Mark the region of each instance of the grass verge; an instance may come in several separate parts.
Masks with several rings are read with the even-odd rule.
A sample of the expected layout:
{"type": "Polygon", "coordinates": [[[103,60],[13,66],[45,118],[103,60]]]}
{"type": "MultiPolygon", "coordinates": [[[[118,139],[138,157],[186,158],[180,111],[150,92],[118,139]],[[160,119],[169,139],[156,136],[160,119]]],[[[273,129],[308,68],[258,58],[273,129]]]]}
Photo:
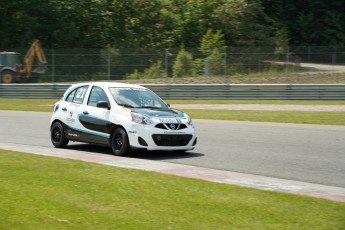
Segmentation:
{"type": "Polygon", "coordinates": [[[173,104],[271,104],[302,105],[345,105],[345,100],[167,100],[168,103],[173,104]]]}
{"type": "Polygon", "coordinates": [[[53,112],[53,105],[60,99],[24,99],[4,98],[0,98],[0,110],[6,110],[27,111],[48,112],[53,112]]]}
{"type": "Polygon", "coordinates": [[[0,150],[0,173],[1,177],[0,196],[0,229],[78,229],[342,229],[345,225],[345,203],[283,193],[264,191],[236,186],[216,183],[138,170],[118,168],[90,163],[35,155],[4,150],[0,150]]]}
{"type": "Polygon", "coordinates": [[[189,115],[194,119],[201,119],[224,120],[251,121],[264,122],[294,123],[301,124],[310,124],[333,125],[345,125],[345,112],[325,112],[303,111],[262,111],[240,110],[217,110],[216,112],[213,110],[187,109],[182,110],[189,115]]]}
{"type": "MultiPolygon", "coordinates": [[[[345,105],[345,100],[302,100],[298,101],[294,100],[166,100],[167,103],[172,104],[280,104],[303,105],[345,105]]],[[[0,110],[9,110],[28,111],[51,112],[53,109],[53,105],[60,99],[22,99],[4,98],[0,98],[0,110]]]]}
{"type": "MultiPolygon", "coordinates": [[[[191,110],[185,109],[181,109],[188,113],[192,118],[199,119],[227,120],[250,121],[273,122],[293,123],[310,124],[337,125],[345,125],[345,112],[325,112],[303,111],[254,111],[232,110],[217,110],[216,114],[213,110],[205,110],[195,109],[191,110]]],[[[41,112],[52,112],[53,106],[58,100],[56,99],[8,99],[0,98],[0,110],[38,111],[41,112]]],[[[212,101],[205,100],[187,100],[183,101],[179,100],[169,100],[168,103],[175,104],[303,104],[320,105],[324,104],[345,105],[345,100],[335,101],[298,101],[252,100],[238,101],[240,100],[210,100],[212,101]]]]}

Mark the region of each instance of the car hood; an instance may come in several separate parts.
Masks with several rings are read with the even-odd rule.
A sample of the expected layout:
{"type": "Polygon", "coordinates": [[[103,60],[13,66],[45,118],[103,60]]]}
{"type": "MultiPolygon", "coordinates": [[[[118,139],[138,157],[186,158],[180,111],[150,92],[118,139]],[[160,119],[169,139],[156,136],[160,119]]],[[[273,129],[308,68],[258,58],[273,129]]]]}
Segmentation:
{"type": "Polygon", "coordinates": [[[137,113],[150,117],[154,118],[155,117],[159,118],[162,117],[167,117],[180,118],[184,117],[184,113],[180,111],[172,109],[164,109],[146,108],[134,108],[130,111],[137,113]]]}

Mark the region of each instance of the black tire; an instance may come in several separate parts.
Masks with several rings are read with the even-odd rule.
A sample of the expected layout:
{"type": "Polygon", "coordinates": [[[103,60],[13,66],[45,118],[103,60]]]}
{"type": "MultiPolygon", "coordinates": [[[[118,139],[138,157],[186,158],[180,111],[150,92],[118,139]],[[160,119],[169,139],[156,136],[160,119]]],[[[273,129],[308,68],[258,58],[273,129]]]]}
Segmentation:
{"type": "Polygon", "coordinates": [[[13,83],[15,80],[15,73],[12,71],[8,70],[4,70],[1,74],[1,83],[7,83],[5,84],[13,83]]]}
{"type": "Polygon", "coordinates": [[[57,148],[62,148],[66,147],[69,141],[65,136],[64,130],[62,124],[58,122],[56,122],[52,125],[51,130],[51,141],[53,145],[57,148]]]}
{"type": "Polygon", "coordinates": [[[128,136],[126,132],[123,128],[119,127],[115,129],[111,137],[111,144],[112,150],[114,155],[118,156],[122,156],[127,155],[130,153],[130,148],[129,143],[128,136]]]}

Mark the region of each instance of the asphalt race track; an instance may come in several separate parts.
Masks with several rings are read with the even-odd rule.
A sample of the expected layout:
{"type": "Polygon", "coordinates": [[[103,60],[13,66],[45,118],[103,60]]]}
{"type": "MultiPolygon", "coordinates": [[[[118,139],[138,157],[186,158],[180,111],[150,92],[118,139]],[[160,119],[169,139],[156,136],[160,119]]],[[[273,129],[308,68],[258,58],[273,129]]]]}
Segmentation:
{"type": "MultiPolygon", "coordinates": [[[[136,152],[131,158],[151,159],[157,161],[164,161],[231,171],[308,182],[345,188],[345,126],[307,125],[250,122],[194,120],[198,135],[198,145],[194,151],[184,154],[180,154],[169,152],[136,152]]],[[[50,147],[49,124],[51,113],[29,112],[0,111],[0,143],[14,143],[50,147]]],[[[111,148],[101,147],[79,143],[72,143],[67,147],[74,150],[94,152],[101,154],[111,154],[111,148]]]]}

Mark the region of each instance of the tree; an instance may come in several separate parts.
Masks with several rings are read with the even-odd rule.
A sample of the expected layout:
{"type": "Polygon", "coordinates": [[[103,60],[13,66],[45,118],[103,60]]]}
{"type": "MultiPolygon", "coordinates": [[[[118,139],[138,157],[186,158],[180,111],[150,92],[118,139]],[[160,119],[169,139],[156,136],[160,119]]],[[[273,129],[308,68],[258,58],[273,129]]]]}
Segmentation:
{"type": "Polygon", "coordinates": [[[209,63],[210,72],[208,72],[212,75],[217,75],[222,74],[222,71],[224,67],[223,58],[223,57],[225,46],[224,36],[220,30],[214,32],[212,29],[209,29],[203,37],[202,36],[201,42],[200,49],[199,47],[200,52],[206,56],[205,58],[197,60],[197,63],[203,65],[207,62],[209,63]]]}
{"type": "Polygon", "coordinates": [[[321,0],[316,0],[312,1],[308,0],[279,0],[275,1],[271,0],[262,0],[262,4],[264,8],[264,12],[270,16],[273,23],[273,27],[277,30],[285,29],[287,32],[289,40],[289,45],[297,46],[306,45],[312,45],[316,46],[323,45],[339,45],[343,46],[345,42],[345,2],[338,0],[331,1],[321,0]]]}
{"type": "Polygon", "coordinates": [[[257,46],[272,45],[272,36],[273,32],[270,25],[271,21],[270,19],[264,11],[260,0],[219,0],[217,6],[212,13],[213,22],[216,25],[212,28],[223,32],[225,41],[227,46],[257,46]]]}
{"type": "Polygon", "coordinates": [[[184,49],[184,48],[180,50],[177,56],[173,66],[173,77],[188,77],[195,76],[195,71],[192,54],[188,52],[184,49]]]}

